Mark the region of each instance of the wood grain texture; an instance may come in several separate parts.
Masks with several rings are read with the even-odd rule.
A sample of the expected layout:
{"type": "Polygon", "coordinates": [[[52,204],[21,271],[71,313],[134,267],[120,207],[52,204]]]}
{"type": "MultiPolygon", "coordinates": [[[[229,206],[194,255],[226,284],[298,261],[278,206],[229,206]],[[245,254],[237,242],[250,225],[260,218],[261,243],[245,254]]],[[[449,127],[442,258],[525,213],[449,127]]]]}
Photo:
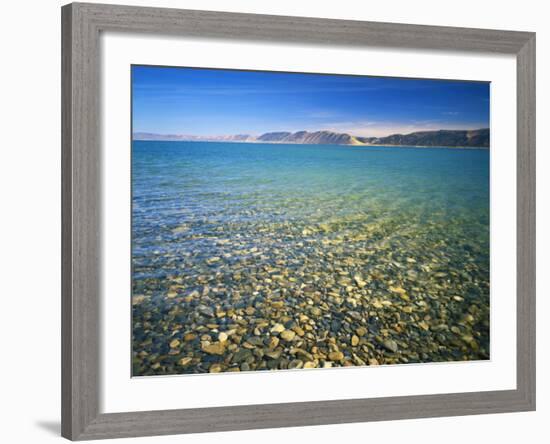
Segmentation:
{"type": "Polygon", "coordinates": [[[100,415],[97,421],[90,425],[79,439],[97,439],[189,433],[196,433],[267,428],[304,426],[390,420],[491,413],[500,413],[531,410],[531,406],[519,399],[518,390],[463,394],[431,395],[333,401],[325,401],[208,408],[107,414],[100,415]]]}
{"type": "Polygon", "coordinates": [[[72,371],[72,274],[72,204],[72,155],[71,151],[72,141],[71,117],[72,113],[72,50],[71,46],[72,38],[72,27],[71,6],[62,9],[62,64],[61,68],[62,74],[62,117],[61,121],[62,143],[62,166],[61,170],[62,176],[61,184],[62,204],[62,233],[61,237],[62,247],[62,294],[61,315],[62,363],[61,368],[62,390],[62,436],[73,436],[71,414],[73,403],[72,390],[73,386],[72,371]]]}
{"type": "Polygon", "coordinates": [[[62,7],[62,360],[62,435],[73,440],[235,430],[384,420],[533,410],[535,406],[535,37],[533,33],[290,17],[76,3],[62,7]],[[165,34],[259,41],[272,41],[341,46],[364,46],[513,54],[517,56],[518,114],[517,225],[518,270],[517,287],[517,390],[277,404],[104,414],[99,412],[100,258],[101,235],[100,218],[101,199],[100,188],[99,68],[100,60],[99,35],[100,31],[165,34]]]}
{"type": "Polygon", "coordinates": [[[78,4],[80,9],[86,11],[90,18],[105,30],[154,33],[160,35],[181,35],[243,40],[293,42],[345,46],[361,46],[421,49],[471,51],[497,53],[518,53],[529,36],[529,33],[521,32],[452,27],[444,27],[344,20],[250,14],[162,8],[138,7],[114,5],[78,4]]]}
{"type": "Polygon", "coordinates": [[[68,5],[62,9],[63,76],[62,81],[63,100],[62,141],[63,172],[62,185],[63,268],[62,273],[62,387],[62,435],[76,438],[98,417],[99,367],[99,332],[100,270],[99,266],[100,232],[100,200],[99,93],[99,71],[98,34],[85,11],[77,6],[68,5]]]}
{"type": "Polygon", "coordinates": [[[518,389],[535,410],[536,360],[536,241],[536,128],[536,97],[535,36],[532,35],[517,55],[517,373],[518,389]]]}

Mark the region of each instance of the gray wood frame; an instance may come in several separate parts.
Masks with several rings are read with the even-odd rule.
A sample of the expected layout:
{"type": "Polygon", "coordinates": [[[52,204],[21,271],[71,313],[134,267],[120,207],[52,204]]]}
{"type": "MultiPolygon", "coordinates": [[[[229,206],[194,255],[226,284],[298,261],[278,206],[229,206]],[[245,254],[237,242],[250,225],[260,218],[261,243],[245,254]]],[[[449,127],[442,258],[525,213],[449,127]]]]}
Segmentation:
{"type": "Polygon", "coordinates": [[[535,33],[275,16],[75,3],[62,7],[62,335],[62,436],[75,440],[310,425],[535,410],[535,33]],[[103,413],[99,412],[100,238],[100,135],[99,97],[100,59],[99,34],[104,31],[169,34],[175,35],[323,44],[341,46],[371,46],[511,54],[517,58],[517,390],[328,401],[122,413],[103,413]]]}

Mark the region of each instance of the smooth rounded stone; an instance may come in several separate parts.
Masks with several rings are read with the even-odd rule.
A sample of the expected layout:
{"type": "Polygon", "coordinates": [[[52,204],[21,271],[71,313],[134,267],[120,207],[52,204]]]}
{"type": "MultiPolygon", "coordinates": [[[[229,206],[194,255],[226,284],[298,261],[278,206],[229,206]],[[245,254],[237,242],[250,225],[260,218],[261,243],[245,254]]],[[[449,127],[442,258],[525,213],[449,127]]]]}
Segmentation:
{"type": "Polygon", "coordinates": [[[246,372],[246,371],[250,371],[250,366],[247,362],[243,362],[240,367],[240,370],[246,372]]]}
{"type": "Polygon", "coordinates": [[[227,333],[223,332],[221,332],[220,334],[219,332],[218,339],[220,343],[222,343],[226,342],[228,339],[228,337],[227,333]]]}
{"type": "Polygon", "coordinates": [[[463,341],[470,344],[475,341],[472,335],[468,334],[465,334],[461,337],[463,341]]]}
{"type": "Polygon", "coordinates": [[[308,361],[304,363],[303,368],[315,368],[316,366],[315,362],[311,361],[308,361]]]}
{"type": "Polygon", "coordinates": [[[133,296],[132,297],[132,305],[138,305],[143,303],[148,297],[144,295],[135,295],[133,296]]]}
{"type": "Polygon", "coordinates": [[[300,348],[293,348],[290,350],[290,354],[294,355],[298,355],[306,360],[311,361],[315,360],[314,359],[313,355],[305,350],[300,348]]]}
{"type": "Polygon", "coordinates": [[[296,335],[294,331],[290,330],[285,330],[280,333],[280,337],[286,341],[290,342],[291,341],[293,340],[296,335]]]}
{"type": "Polygon", "coordinates": [[[430,327],[429,326],[425,321],[419,321],[417,325],[425,331],[428,331],[430,327]]]}
{"type": "Polygon", "coordinates": [[[178,361],[179,365],[184,366],[186,366],[191,363],[191,362],[193,358],[191,357],[184,357],[178,361]]]}
{"type": "Polygon", "coordinates": [[[250,306],[245,309],[245,313],[248,315],[253,315],[255,312],[256,311],[254,307],[253,307],[250,306]]]}
{"type": "Polygon", "coordinates": [[[210,366],[209,371],[211,373],[218,373],[222,371],[222,366],[219,364],[214,364],[210,366]]]}
{"type": "Polygon", "coordinates": [[[330,327],[331,331],[336,332],[340,331],[342,325],[340,321],[336,320],[333,320],[330,325],[330,327]]]}
{"type": "Polygon", "coordinates": [[[170,343],[170,348],[176,348],[182,343],[177,339],[173,339],[170,343]]]}
{"type": "Polygon", "coordinates": [[[246,360],[250,357],[252,356],[252,354],[250,350],[244,349],[240,349],[234,353],[232,360],[233,363],[240,363],[246,360]]]}
{"type": "Polygon", "coordinates": [[[274,370],[278,369],[280,361],[276,359],[271,359],[266,362],[267,369],[274,370]]]}
{"type": "Polygon", "coordinates": [[[390,339],[386,339],[388,340],[384,340],[382,344],[387,350],[393,352],[391,353],[395,353],[398,351],[398,347],[397,343],[394,340],[390,339]]]}
{"type": "Polygon", "coordinates": [[[366,286],[367,284],[368,283],[364,281],[360,275],[356,274],[355,276],[354,274],[354,280],[359,288],[362,288],[366,286]]]}
{"type": "Polygon", "coordinates": [[[286,329],[292,329],[297,325],[295,321],[292,319],[291,319],[284,323],[286,329]]]}
{"type": "Polygon", "coordinates": [[[405,294],[407,293],[405,289],[400,286],[391,286],[390,284],[389,289],[390,291],[399,294],[405,294]]]}
{"type": "Polygon", "coordinates": [[[274,333],[280,333],[284,331],[285,329],[284,325],[277,323],[271,328],[271,332],[274,333]]]}
{"type": "Polygon", "coordinates": [[[199,305],[197,308],[197,310],[201,315],[209,317],[214,317],[215,315],[215,314],[212,308],[209,307],[204,305],[199,305]]]}
{"type": "Polygon", "coordinates": [[[262,339],[258,336],[251,336],[246,338],[246,342],[247,342],[255,347],[263,345],[263,343],[262,339]]]}
{"type": "Polygon", "coordinates": [[[183,338],[185,342],[190,342],[196,339],[197,335],[193,333],[186,333],[183,338]]]}
{"type": "Polygon", "coordinates": [[[353,335],[351,339],[351,345],[355,347],[356,346],[359,344],[359,337],[355,335],[353,335]]]}
{"type": "Polygon", "coordinates": [[[367,334],[367,330],[366,328],[361,326],[361,327],[356,328],[356,330],[355,331],[358,336],[361,337],[365,336],[367,334]]]}
{"type": "Polygon", "coordinates": [[[299,360],[300,359],[296,359],[291,361],[290,362],[288,365],[288,369],[298,369],[302,368],[304,364],[303,361],[299,360]]]}
{"type": "Polygon", "coordinates": [[[445,324],[438,324],[440,325],[435,325],[431,327],[431,330],[435,332],[447,331],[449,329],[447,325],[445,324]]]}
{"type": "Polygon", "coordinates": [[[190,299],[193,299],[199,297],[200,293],[196,290],[193,291],[187,295],[190,299]]]}
{"type": "Polygon", "coordinates": [[[301,337],[304,336],[305,332],[300,326],[297,325],[292,328],[292,329],[297,335],[301,337]]]}
{"type": "Polygon", "coordinates": [[[239,300],[233,304],[234,309],[239,310],[243,310],[247,308],[248,306],[248,302],[243,299],[244,300],[239,300]]]}
{"type": "Polygon", "coordinates": [[[272,336],[267,340],[267,344],[266,344],[270,349],[274,349],[279,343],[280,342],[278,337],[274,336],[272,336]]]}
{"type": "Polygon", "coordinates": [[[223,355],[225,351],[225,345],[221,343],[217,342],[219,343],[206,344],[202,344],[202,350],[207,353],[213,355],[223,355]]]}
{"type": "Polygon", "coordinates": [[[342,352],[338,351],[332,351],[334,352],[330,352],[328,356],[331,361],[340,361],[344,359],[344,355],[342,352]]]}
{"type": "Polygon", "coordinates": [[[318,307],[312,307],[310,310],[311,314],[318,317],[319,316],[321,316],[322,312],[318,307]]]}
{"type": "Polygon", "coordinates": [[[281,349],[278,349],[274,350],[269,350],[264,352],[265,356],[266,356],[272,359],[277,359],[281,357],[282,351],[281,349]]]}

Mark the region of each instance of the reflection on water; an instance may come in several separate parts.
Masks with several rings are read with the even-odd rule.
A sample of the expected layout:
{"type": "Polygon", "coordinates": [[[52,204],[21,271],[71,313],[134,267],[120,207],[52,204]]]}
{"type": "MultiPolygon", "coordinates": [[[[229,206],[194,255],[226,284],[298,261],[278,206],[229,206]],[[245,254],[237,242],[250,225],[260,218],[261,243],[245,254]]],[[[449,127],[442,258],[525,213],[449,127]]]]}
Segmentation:
{"type": "Polygon", "coordinates": [[[134,375],[145,375],[304,368],[484,359],[489,359],[489,150],[481,150],[189,142],[142,142],[133,142],[132,178],[133,344],[134,375]]]}

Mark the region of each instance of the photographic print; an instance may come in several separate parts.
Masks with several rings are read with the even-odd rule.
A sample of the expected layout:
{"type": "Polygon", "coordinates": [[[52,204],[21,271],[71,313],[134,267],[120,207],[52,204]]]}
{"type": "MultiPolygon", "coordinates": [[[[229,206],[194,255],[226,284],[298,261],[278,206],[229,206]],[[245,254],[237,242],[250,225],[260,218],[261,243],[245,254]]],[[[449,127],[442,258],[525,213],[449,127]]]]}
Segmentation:
{"type": "Polygon", "coordinates": [[[132,89],[132,376],[147,376],[231,372],[295,370],[486,360],[490,358],[490,86],[489,82],[132,65],[132,89]]]}

